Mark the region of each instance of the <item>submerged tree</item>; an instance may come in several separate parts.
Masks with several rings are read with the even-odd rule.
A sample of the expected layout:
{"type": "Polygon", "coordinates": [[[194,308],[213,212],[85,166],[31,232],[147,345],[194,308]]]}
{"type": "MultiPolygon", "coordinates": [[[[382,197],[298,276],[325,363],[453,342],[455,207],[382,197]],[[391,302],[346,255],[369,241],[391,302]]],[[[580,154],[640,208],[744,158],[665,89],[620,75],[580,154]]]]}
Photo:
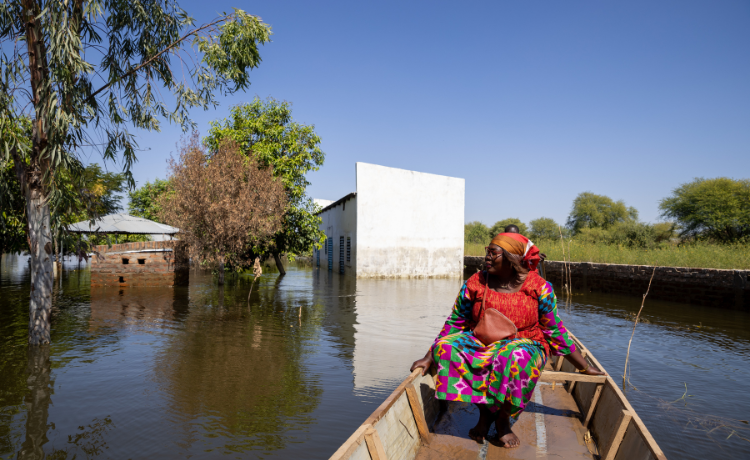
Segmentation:
{"type": "Polygon", "coordinates": [[[248,71],[260,62],[257,45],[269,41],[270,28],[258,18],[237,9],[199,27],[175,0],[113,2],[98,0],[49,1],[45,0],[7,0],[0,3],[0,125],[13,127],[26,117],[32,121],[31,140],[21,136],[9,136],[0,150],[0,157],[13,159],[20,188],[25,199],[31,266],[29,340],[31,344],[49,343],[52,294],[52,232],[50,218],[50,199],[59,192],[54,173],[62,167],[75,175],[81,170],[80,154],[83,149],[100,147],[105,159],[116,161],[120,152],[128,180],[133,185],[129,170],[135,160],[136,142],[126,126],[159,131],[160,117],[188,129],[194,125],[188,116],[190,108],[199,107],[206,109],[217,105],[216,93],[243,90],[249,86],[248,71]]]}
{"type": "Polygon", "coordinates": [[[235,267],[248,263],[247,255],[251,247],[264,244],[281,228],[287,203],[283,183],[273,178],[272,168],[259,168],[254,156],[244,156],[233,141],[224,141],[210,158],[200,144],[197,133],[182,145],[179,159],[170,161],[170,181],[169,192],[160,197],[158,204],[162,221],[180,229],[179,238],[187,244],[191,257],[218,269],[219,284],[223,284],[225,262],[235,267]]]}
{"type": "Polygon", "coordinates": [[[256,98],[250,103],[242,104],[232,108],[229,118],[211,123],[209,135],[204,141],[211,151],[216,150],[223,140],[231,140],[237,143],[245,154],[252,154],[263,167],[272,165],[274,173],[284,184],[288,199],[283,228],[269,241],[252,249],[256,255],[272,254],[282,275],[284,271],[279,255],[287,253],[294,255],[310,251],[314,244],[319,244],[325,235],[319,228],[321,219],[315,214],[317,210],[312,200],[304,194],[309,183],[305,176],[307,172],[317,170],[324,160],[324,154],[319,147],[321,139],[314,131],[314,126],[301,124],[292,119],[291,104],[270,98],[265,101],[256,98]]]}

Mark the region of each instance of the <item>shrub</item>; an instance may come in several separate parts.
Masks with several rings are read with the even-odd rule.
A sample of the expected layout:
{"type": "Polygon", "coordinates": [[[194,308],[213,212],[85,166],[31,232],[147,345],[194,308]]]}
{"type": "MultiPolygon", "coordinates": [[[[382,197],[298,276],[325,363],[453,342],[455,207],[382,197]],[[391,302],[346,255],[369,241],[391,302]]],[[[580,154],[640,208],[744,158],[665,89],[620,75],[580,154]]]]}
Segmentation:
{"type": "Polygon", "coordinates": [[[509,225],[516,225],[519,229],[519,233],[525,236],[528,234],[528,228],[520,219],[516,218],[506,218],[495,223],[490,229],[489,234],[490,239],[500,233],[504,232],[505,227],[509,225]]]}
{"type": "Polygon", "coordinates": [[[697,178],[691,182],[683,184],[672,192],[672,196],[661,200],[660,207],[663,217],[675,219],[682,229],[681,236],[686,237],[701,237],[723,242],[735,242],[740,241],[750,236],[750,180],[735,180],[726,178],[705,179],[697,178]]]}
{"type": "Polygon", "coordinates": [[[560,226],[551,218],[542,217],[531,221],[530,224],[531,228],[528,237],[534,240],[559,238],[561,230],[560,226]]]}
{"type": "Polygon", "coordinates": [[[476,221],[465,224],[465,231],[464,235],[465,239],[465,243],[481,244],[486,245],[489,240],[488,238],[489,234],[489,228],[479,221],[476,221]]]}

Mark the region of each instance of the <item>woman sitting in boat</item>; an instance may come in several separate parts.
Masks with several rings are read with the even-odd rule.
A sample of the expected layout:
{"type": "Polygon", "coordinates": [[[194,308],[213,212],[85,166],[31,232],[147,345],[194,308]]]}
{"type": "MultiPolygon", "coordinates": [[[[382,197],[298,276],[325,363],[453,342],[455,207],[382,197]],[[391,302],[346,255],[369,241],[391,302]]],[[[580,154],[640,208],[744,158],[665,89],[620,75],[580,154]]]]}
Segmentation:
{"type": "Polygon", "coordinates": [[[479,272],[467,280],[461,289],[450,316],[430,349],[423,359],[414,362],[411,371],[421,366],[424,375],[433,364],[437,365],[436,398],[445,400],[476,403],[481,413],[477,425],[469,431],[469,437],[480,443],[484,441],[492,423],[496,423],[499,444],[511,448],[519,446],[520,441],[510,428],[510,417],[516,418],[525,408],[533,392],[549,354],[565,356],[580,372],[592,375],[605,375],[600,370],[586,362],[570,338],[557,313],[556,298],[551,285],[535,271],[540,260],[538,249],[525,237],[517,233],[501,233],[494,238],[486,249],[485,271],[479,272]],[[494,343],[482,343],[475,335],[474,331],[489,308],[497,310],[514,323],[518,332],[494,343]]]}

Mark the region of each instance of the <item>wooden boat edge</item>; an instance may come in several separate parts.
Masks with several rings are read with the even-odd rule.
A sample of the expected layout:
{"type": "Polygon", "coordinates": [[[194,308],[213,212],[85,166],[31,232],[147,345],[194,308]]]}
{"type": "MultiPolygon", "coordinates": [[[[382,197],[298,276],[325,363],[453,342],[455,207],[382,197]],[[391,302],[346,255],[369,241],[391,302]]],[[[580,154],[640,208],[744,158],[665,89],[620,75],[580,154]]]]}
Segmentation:
{"type": "MultiPolygon", "coordinates": [[[[645,425],[611,376],[594,378],[573,372],[564,372],[566,364],[572,368],[572,365],[560,357],[560,361],[555,363],[556,372],[544,371],[539,382],[567,380],[570,388],[577,383],[603,385],[599,394],[604,393],[604,386],[610,390],[625,409],[620,414],[605,414],[609,417],[619,417],[616,423],[617,427],[606,449],[601,458],[610,460],[631,457],[626,457],[627,453],[620,452],[631,424],[655,460],[666,460],[666,457],[645,425]]],[[[415,369],[338,449],[329,459],[340,460],[350,459],[363,444],[372,460],[387,460],[384,447],[375,426],[388,412],[399,399],[407,393],[410,387],[414,390],[414,383],[418,380],[434,378],[434,369],[424,377],[421,376],[421,369],[415,369]]],[[[421,396],[413,396],[410,401],[411,410],[416,425],[420,430],[418,444],[428,443],[430,435],[426,427],[425,416],[427,405],[435,402],[422,400],[421,396]],[[420,418],[425,425],[422,429],[419,425],[420,418]]],[[[594,365],[606,372],[599,362],[578,338],[569,333],[586,358],[594,365]]],[[[597,412],[598,400],[593,398],[587,414],[583,416],[589,423],[597,412]]],[[[576,398],[576,403],[581,407],[582,403],[576,398]]]]}

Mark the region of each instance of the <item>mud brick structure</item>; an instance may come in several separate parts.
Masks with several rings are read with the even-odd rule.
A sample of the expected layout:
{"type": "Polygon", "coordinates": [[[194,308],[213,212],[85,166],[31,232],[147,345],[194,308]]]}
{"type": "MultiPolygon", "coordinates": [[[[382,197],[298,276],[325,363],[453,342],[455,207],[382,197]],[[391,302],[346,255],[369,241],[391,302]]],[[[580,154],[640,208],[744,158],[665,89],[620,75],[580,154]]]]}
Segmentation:
{"type": "Polygon", "coordinates": [[[157,241],[117,244],[111,246],[101,245],[94,247],[91,268],[91,286],[166,286],[187,285],[189,281],[189,259],[185,244],[179,241],[157,241]]]}
{"type": "MultiPolygon", "coordinates": [[[[654,266],[574,262],[569,264],[573,291],[596,292],[641,296],[646,292],[652,272],[654,276],[648,298],[667,300],[691,304],[741,310],[750,310],[750,270],[734,270],[676,267],[656,267],[654,272],[654,266]]],[[[546,278],[554,285],[559,296],[562,291],[564,263],[556,261],[545,261],[546,278]]],[[[484,257],[465,256],[465,275],[473,274],[481,268],[484,257]]]]}

